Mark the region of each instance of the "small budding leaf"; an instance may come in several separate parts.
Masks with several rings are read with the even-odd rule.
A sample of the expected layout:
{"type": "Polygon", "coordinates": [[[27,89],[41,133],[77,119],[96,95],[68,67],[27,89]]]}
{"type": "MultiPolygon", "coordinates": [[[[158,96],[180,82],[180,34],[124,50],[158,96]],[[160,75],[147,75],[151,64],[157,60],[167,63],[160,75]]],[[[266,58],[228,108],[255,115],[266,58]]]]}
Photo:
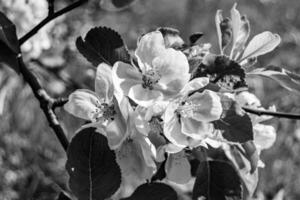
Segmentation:
{"type": "Polygon", "coordinates": [[[68,149],[67,154],[68,160],[67,158],[66,168],[70,177],[69,184],[70,188],[79,200],[84,200],[88,199],[93,200],[103,200],[114,194],[120,186],[121,182],[121,174],[120,169],[116,161],[114,152],[109,149],[106,137],[95,131],[95,128],[85,128],[77,133],[77,134],[72,140],[68,149]]]}
{"type": "Polygon", "coordinates": [[[82,55],[90,62],[96,67],[101,63],[104,62],[112,67],[115,62],[120,61],[127,63],[131,63],[131,58],[129,52],[122,39],[120,35],[115,31],[109,28],[105,27],[95,27],[90,30],[85,37],[84,40],[80,37],[77,38],[76,43],[77,48],[82,55]]]}
{"type": "Polygon", "coordinates": [[[0,62],[4,63],[13,69],[17,72],[19,72],[19,67],[17,59],[18,54],[20,53],[20,49],[17,36],[16,33],[16,28],[14,24],[1,12],[0,13],[0,62]]]}
{"type": "Polygon", "coordinates": [[[273,50],[279,45],[281,41],[281,37],[277,34],[274,34],[268,31],[266,31],[264,32],[259,34],[253,37],[253,38],[249,43],[246,48],[241,59],[242,60],[244,60],[250,58],[257,57],[261,55],[265,54],[273,50]]]}
{"type": "Polygon", "coordinates": [[[229,90],[236,90],[246,88],[247,86],[245,79],[245,73],[241,66],[237,63],[224,56],[219,56],[211,54],[207,56],[206,55],[205,59],[201,65],[192,72],[192,80],[193,78],[202,77],[209,77],[211,83],[214,83],[221,87],[221,88],[229,90]]]}
{"type": "Polygon", "coordinates": [[[208,200],[238,200],[242,199],[242,188],[241,181],[237,173],[231,163],[224,161],[219,161],[216,160],[212,161],[200,162],[197,172],[197,175],[193,190],[193,200],[203,199],[208,200]]]}
{"type": "Polygon", "coordinates": [[[205,33],[199,32],[195,32],[197,33],[192,33],[194,34],[190,35],[189,40],[191,45],[193,45],[199,41],[202,37],[204,34],[205,33]]]}
{"type": "Polygon", "coordinates": [[[253,128],[252,123],[250,118],[234,100],[225,96],[226,95],[222,95],[221,100],[223,108],[223,113],[220,120],[213,122],[215,126],[216,129],[220,130],[224,138],[229,141],[233,142],[244,143],[248,141],[253,140],[253,128]]]}
{"type": "Polygon", "coordinates": [[[173,188],[163,183],[160,183],[157,182],[153,183],[146,183],[144,184],[139,186],[130,197],[121,199],[122,200],[167,200],[177,200],[178,198],[177,194],[173,188]]]}
{"type": "Polygon", "coordinates": [[[280,85],[289,90],[297,93],[300,94],[300,75],[297,74],[289,71],[285,69],[275,66],[269,66],[265,68],[259,68],[247,73],[247,76],[257,76],[257,75],[270,78],[274,80],[280,84],[280,85]]]}

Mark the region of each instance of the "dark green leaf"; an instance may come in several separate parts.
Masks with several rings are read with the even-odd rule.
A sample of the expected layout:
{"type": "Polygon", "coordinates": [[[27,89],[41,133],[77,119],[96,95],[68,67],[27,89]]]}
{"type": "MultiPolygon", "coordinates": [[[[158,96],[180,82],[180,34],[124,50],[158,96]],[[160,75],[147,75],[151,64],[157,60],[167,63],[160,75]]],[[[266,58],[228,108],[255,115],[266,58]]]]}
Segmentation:
{"type": "Polygon", "coordinates": [[[220,120],[218,120],[214,122],[215,128],[221,131],[224,138],[229,141],[243,143],[248,141],[253,140],[253,128],[252,123],[250,118],[234,100],[224,95],[221,95],[221,100],[223,108],[223,112],[220,120]]]}
{"type": "Polygon", "coordinates": [[[127,63],[130,63],[131,58],[127,48],[124,43],[120,35],[115,31],[109,28],[105,27],[95,27],[90,30],[87,34],[84,40],[80,37],[77,38],[76,43],[77,48],[82,55],[95,66],[97,66],[101,63],[104,62],[112,67],[115,62],[120,61],[127,63]]]}
{"type": "Polygon", "coordinates": [[[139,186],[130,197],[122,199],[123,200],[177,200],[177,194],[174,189],[167,185],[163,183],[146,183],[144,184],[139,186]]]}
{"type": "Polygon", "coordinates": [[[201,65],[193,71],[192,76],[192,80],[193,78],[202,77],[209,77],[210,81],[210,82],[214,83],[218,85],[222,88],[229,90],[235,90],[244,88],[248,87],[245,81],[245,73],[241,66],[237,63],[227,57],[210,54],[210,55],[206,56],[201,65]]]}
{"type": "Polygon", "coordinates": [[[193,199],[196,200],[201,197],[205,197],[205,200],[235,200],[242,199],[242,191],[241,182],[239,177],[233,166],[229,162],[219,161],[207,161],[205,162],[200,162],[195,183],[193,190],[193,199]]]}
{"type": "Polygon", "coordinates": [[[15,71],[19,72],[19,68],[17,60],[17,57],[20,52],[20,50],[18,41],[16,33],[16,28],[14,24],[1,12],[0,13],[0,62],[4,63],[15,70],[15,71]]]}
{"type": "Polygon", "coordinates": [[[109,197],[117,191],[120,186],[121,180],[121,174],[120,169],[115,159],[115,154],[109,148],[106,137],[99,133],[95,132],[96,128],[86,128],[77,133],[76,135],[72,140],[67,153],[68,161],[67,159],[66,168],[70,176],[69,184],[72,191],[77,196],[79,200],[102,200],[109,197]]]}

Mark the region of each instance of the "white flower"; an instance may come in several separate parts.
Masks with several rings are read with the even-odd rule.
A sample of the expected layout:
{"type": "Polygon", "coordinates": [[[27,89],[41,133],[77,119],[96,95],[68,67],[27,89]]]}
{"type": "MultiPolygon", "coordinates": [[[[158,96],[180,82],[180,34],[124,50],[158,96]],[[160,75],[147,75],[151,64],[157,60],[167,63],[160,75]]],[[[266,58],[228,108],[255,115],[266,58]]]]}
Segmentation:
{"type": "Polygon", "coordinates": [[[141,106],[148,107],[158,100],[167,100],[177,95],[190,78],[188,61],[184,54],[180,51],[175,50],[172,48],[166,48],[162,34],[158,30],[144,35],[138,43],[138,46],[135,52],[141,72],[134,66],[120,62],[116,63],[113,68],[113,77],[115,88],[120,91],[126,96],[128,96],[141,106]]]}
{"type": "Polygon", "coordinates": [[[179,95],[179,98],[169,103],[169,104],[164,114],[164,134],[169,141],[173,144],[179,147],[183,148],[188,146],[193,148],[194,147],[201,145],[202,141],[203,140],[213,133],[213,124],[209,122],[219,119],[221,115],[223,110],[219,96],[214,92],[209,90],[205,90],[202,92],[193,92],[199,89],[204,87],[209,82],[207,78],[196,78],[187,84],[182,90],[179,95]]]}
{"type": "Polygon", "coordinates": [[[107,136],[109,145],[111,149],[115,149],[121,144],[125,137],[126,121],[125,121],[131,108],[129,103],[126,98],[118,99],[114,98],[114,90],[112,82],[112,74],[111,69],[108,65],[104,64],[100,64],[97,69],[95,81],[95,92],[88,90],[84,89],[80,89],[70,94],[68,102],[64,105],[64,109],[73,115],[80,118],[93,122],[87,126],[96,126],[99,132],[107,136]]]}

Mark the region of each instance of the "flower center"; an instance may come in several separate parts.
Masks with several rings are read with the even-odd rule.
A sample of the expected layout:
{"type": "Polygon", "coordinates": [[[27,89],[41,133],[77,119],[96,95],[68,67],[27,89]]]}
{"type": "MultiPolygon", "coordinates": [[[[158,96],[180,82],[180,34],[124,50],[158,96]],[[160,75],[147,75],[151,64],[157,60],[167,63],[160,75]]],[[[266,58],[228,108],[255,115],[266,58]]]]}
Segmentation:
{"type": "Polygon", "coordinates": [[[162,119],[158,117],[152,117],[150,121],[149,122],[150,130],[155,133],[158,134],[163,133],[162,123],[162,119]]]}
{"type": "Polygon", "coordinates": [[[148,70],[145,74],[144,73],[142,78],[143,82],[142,84],[143,88],[147,88],[151,90],[153,89],[153,85],[157,83],[160,79],[161,77],[157,72],[152,69],[150,70],[148,70]]]}
{"type": "Polygon", "coordinates": [[[114,109],[114,105],[109,105],[106,103],[102,103],[97,106],[97,108],[94,113],[93,117],[95,120],[96,121],[100,121],[113,120],[116,113],[114,109]]]}

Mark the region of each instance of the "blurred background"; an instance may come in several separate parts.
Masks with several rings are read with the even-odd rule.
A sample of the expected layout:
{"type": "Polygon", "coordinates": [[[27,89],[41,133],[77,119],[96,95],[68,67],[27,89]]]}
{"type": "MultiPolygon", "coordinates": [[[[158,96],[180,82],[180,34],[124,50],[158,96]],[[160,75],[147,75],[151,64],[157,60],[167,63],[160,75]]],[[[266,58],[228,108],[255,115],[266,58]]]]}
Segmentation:
{"type": "MultiPolygon", "coordinates": [[[[26,62],[38,77],[44,87],[55,97],[66,97],[71,92],[78,88],[93,88],[94,69],[75,48],[75,41],[78,36],[85,36],[89,29],[95,26],[108,26],[119,32],[130,49],[135,49],[137,39],[141,34],[161,26],[173,27],[180,30],[182,36],[186,41],[190,34],[200,31],[204,33],[203,42],[212,44],[212,52],[218,53],[217,38],[214,21],[214,17],[217,9],[222,9],[227,17],[234,2],[238,2],[238,8],[242,15],[247,15],[251,25],[251,32],[250,39],[254,35],[267,30],[280,34],[282,38],[282,43],[275,51],[259,58],[257,66],[261,67],[271,64],[284,67],[300,74],[300,17],[298,13],[300,9],[299,0],[290,0],[286,1],[276,0],[240,0],[236,1],[230,0],[223,1],[219,0],[138,0],[127,9],[117,12],[108,11],[100,7],[100,0],[89,0],[89,3],[57,19],[46,26],[22,46],[26,62]]],[[[31,90],[15,72],[4,66],[0,65],[0,199],[6,200],[23,199],[54,199],[60,190],[66,188],[67,176],[64,168],[66,157],[63,150],[49,126],[34,97],[31,90]]],[[[267,123],[274,125],[277,130],[277,139],[275,145],[261,154],[266,166],[260,173],[259,191],[265,199],[272,199],[280,191],[284,193],[284,199],[300,199],[300,122],[294,120],[280,119],[273,119],[267,123]]],[[[16,24],[19,38],[33,27],[47,15],[48,11],[47,0],[0,0],[0,9],[16,24]]],[[[299,95],[290,93],[271,80],[265,79],[249,80],[250,91],[254,92],[261,100],[264,106],[276,105],[279,111],[294,113],[300,113],[300,106],[299,95]]],[[[75,130],[84,122],[58,109],[58,116],[71,140],[75,130]]],[[[57,10],[72,2],[72,0],[57,0],[55,5],[57,10]]]]}

